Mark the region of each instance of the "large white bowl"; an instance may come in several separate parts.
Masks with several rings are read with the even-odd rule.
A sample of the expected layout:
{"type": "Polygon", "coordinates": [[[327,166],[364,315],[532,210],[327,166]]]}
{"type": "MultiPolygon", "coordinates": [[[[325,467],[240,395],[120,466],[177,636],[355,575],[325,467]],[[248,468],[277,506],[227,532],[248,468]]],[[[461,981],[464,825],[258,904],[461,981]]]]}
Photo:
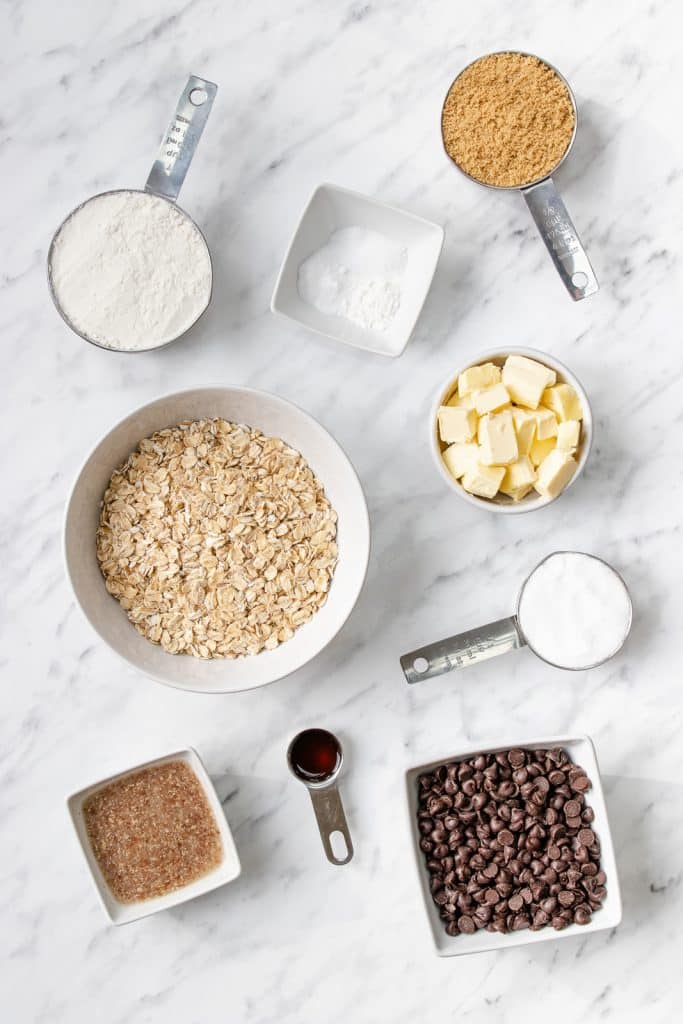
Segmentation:
{"type": "Polygon", "coordinates": [[[369,517],[361,485],[350,461],[335,440],[316,420],[291,403],[269,393],[239,387],[212,386],[169,394],[140,408],[115,425],[88,456],[77,477],[67,505],[64,533],[65,566],[78,603],[94,630],[120,656],[144,674],[176,688],[202,692],[234,692],[255,688],[282,678],[306,664],[333,639],[350,614],[363,586],[369,557],[370,539],[369,517]],[[291,639],[272,651],[245,658],[204,660],[185,655],[171,655],[138,634],[117,601],[107,592],[96,557],[95,540],[102,497],[114,469],[124,462],[142,438],[182,420],[217,417],[255,427],[268,435],[280,437],[303,455],[321,482],[338,516],[339,559],[326,603],[291,639]]]}

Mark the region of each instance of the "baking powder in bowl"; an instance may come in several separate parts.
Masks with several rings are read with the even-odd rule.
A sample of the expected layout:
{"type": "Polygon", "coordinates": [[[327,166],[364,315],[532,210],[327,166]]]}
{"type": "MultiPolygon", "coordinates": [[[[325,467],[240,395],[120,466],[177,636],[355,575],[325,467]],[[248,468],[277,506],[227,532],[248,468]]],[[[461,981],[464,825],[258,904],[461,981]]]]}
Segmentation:
{"type": "Polygon", "coordinates": [[[402,282],[407,260],[407,251],[393,240],[376,231],[359,226],[350,226],[335,231],[326,243],[300,265],[298,273],[298,292],[303,300],[325,314],[343,317],[365,330],[383,333],[388,330],[400,309],[402,282]]]}
{"type": "Polygon", "coordinates": [[[194,323],[208,305],[212,282],[211,262],[205,239],[190,218],[168,201],[147,192],[120,191],[95,196],[76,210],[64,223],[55,238],[50,257],[50,277],[56,300],[67,319],[79,333],[105,347],[131,351],[158,347],[178,337],[194,323]]]}
{"type": "Polygon", "coordinates": [[[600,559],[580,552],[559,552],[550,556],[537,567],[527,580],[522,591],[517,614],[520,628],[529,646],[542,658],[559,667],[570,669],[584,669],[605,661],[620,649],[629,632],[632,612],[630,598],[625,585],[618,573],[600,559]]]}

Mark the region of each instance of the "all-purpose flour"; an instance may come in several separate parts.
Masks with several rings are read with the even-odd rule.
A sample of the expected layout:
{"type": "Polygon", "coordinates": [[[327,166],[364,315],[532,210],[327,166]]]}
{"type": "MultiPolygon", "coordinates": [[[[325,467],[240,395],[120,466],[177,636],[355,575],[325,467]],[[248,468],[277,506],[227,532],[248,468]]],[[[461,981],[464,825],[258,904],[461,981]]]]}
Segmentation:
{"type": "Polygon", "coordinates": [[[524,586],[518,610],[519,625],[528,644],[539,655],[556,666],[572,669],[586,668],[605,660],[617,652],[628,634],[631,621],[631,602],[626,588],[620,577],[610,566],[598,559],[580,552],[559,552],[550,556],[535,569],[524,586]]]}
{"type": "Polygon", "coordinates": [[[382,333],[388,329],[400,308],[402,280],[407,260],[406,250],[396,243],[378,232],[358,226],[353,226],[335,231],[327,242],[300,265],[298,275],[298,289],[300,297],[323,313],[345,317],[362,328],[382,333]]]}
{"type": "Polygon", "coordinates": [[[114,349],[137,350],[155,347],[171,340],[189,328],[209,304],[212,280],[211,264],[206,242],[191,220],[167,201],[149,193],[122,191],[94,197],[73,213],[58,233],[51,255],[50,270],[53,289],[63,312],[76,329],[98,343],[114,349]]]}

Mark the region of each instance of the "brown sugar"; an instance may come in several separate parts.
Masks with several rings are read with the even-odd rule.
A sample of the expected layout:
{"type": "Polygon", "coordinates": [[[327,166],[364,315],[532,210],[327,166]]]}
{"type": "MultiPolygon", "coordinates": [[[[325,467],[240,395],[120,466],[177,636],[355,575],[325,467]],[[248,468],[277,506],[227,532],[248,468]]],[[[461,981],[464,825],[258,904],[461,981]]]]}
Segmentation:
{"type": "Polygon", "coordinates": [[[190,766],[180,760],[143,769],[105,786],[86,799],[83,812],[91,846],[103,875],[114,896],[122,903],[130,903],[164,895],[188,884],[217,867],[223,857],[221,837],[214,817],[201,784],[190,766]]]}
{"type": "Polygon", "coordinates": [[[537,57],[511,52],[486,55],[466,68],[449,89],[442,112],[442,132],[445,149],[453,161],[464,171],[482,183],[496,186],[519,187],[539,179],[551,173],[566,151],[572,139],[575,125],[575,113],[568,89],[556,72],[537,57]]]}

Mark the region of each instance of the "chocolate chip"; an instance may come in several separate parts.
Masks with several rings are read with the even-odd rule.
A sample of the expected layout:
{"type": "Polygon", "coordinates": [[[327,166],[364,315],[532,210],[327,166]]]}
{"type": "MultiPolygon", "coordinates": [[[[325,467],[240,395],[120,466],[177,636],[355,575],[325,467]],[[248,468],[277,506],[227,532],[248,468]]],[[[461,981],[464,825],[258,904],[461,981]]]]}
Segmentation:
{"type": "Polygon", "coordinates": [[[500,933],[527,928],[536,931],[550,924],[559,930],[571,923],[588,923],[606,895],[605,874],[599,867],[600,842],[591,827],[594,817],[582,794],[591,786],[584,770],[570,762],[565,752],[556,747],[553,751],[516,749],[496,754],[479,754],[456,763],[451,761],[419,777],[417,822],[419,843],[430,876],[429,888],[448,935],[471,934],[480,929],[500,933]]]}

